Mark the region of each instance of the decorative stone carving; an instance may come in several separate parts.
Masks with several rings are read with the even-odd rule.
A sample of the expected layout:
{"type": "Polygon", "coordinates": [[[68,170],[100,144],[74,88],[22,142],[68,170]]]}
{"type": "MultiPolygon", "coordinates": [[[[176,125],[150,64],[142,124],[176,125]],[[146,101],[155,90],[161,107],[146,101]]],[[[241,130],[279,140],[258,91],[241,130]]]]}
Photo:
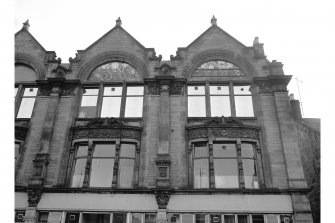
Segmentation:
{"type": "Polygon", "coordinates": [[[287,75],[283,76],[279,75],[272,75],[265,78],[254,78],[254,80],[251,89],[253,91],[257,90],[257,93],[270,93],[272,94],[274,92],[287,92],[287,86],[289,82],[292,77],[291,75],[287,75]]]}
{"type": "Polygon", "coordinates": [[[168,178],[168,167],[158,167],[158,176],[156,177],[161,178],[165,179],[168,178]]]}
{"type": "Polygon", "coordinates": [[[74,92],[76,88],[76,86],[71,84],[72,85],[60,85],[62,84],[56,85],[51,85],[51,86],[46,84],[42,84],[40,87],[38,94],[38,96],[49,96],[52,94],[59,94],[62,96],[71,96],[75,95],[74,92]]]}
{"type": "Polygon", "coordinates": [[[159,207],[159,209],[166,209],[167,205],[169,201],[170,196],[170,192],[166,191],[156,191],[155,194],[157,203],[159,207]]]}
{"type": "Polygon", "coordinates": [[[174,76],[166,76],[170,78],[166,78],[159,76],[161,78],[151,79],[149,82],[147,79],[147,85],[146,94],[149,95],[160,95],[162,91],[163,92],[169,92],[170,94],[177,95],[182,95],[184,91],[185,79],[179,80],[180,79],[176,80],[172,77],[174,76]]]}
{"type": "Polygon", "coordinates": [[[141,133],[143,128],[135,126],[131,126],[124,124],[121,120],[114,118],[98,118],[91,121],[84,126],[80,126],[72,128],[73,134],[73,140],[85,138],[129,138],[139,140],[141,139],[141,133]]]}
{"type": "Polygon", "coordinates": [[[258,130],[254,128],[246,127],[227,127],[223,126],[221,127],[217,126],[213,127],[207,126],[208,127],[203,126],[200,126],[196,127],[188,128],[188,138],[189,140],[193,139],[202,138],[206,138],[210,136],[216,137],[235,138],[242,138],[257,139],[258,141],[258,130]]]}
{"type": "Polygon", "coordinates": [[[37,207],[37,205],[40,200],[42,195],[42,191],[40,190],[28,190],[28,204],[29,202],[28,206],[31,207],[37,207]]]}

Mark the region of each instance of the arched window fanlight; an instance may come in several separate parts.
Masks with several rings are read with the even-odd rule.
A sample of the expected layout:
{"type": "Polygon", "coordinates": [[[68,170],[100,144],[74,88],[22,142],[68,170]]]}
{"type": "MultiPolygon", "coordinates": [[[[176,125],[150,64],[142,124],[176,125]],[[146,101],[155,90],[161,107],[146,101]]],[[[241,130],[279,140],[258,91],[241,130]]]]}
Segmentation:
{"type": "Polygon", "coordinates": [[[200,73],[198,72],[205,73],[210,76],[214,74],[216,75],[214,76],[244,76],[244,74],[240,69],[239,67],[229,62],[220,60],[217,60],[213,61],[209,61],[201,65],[196,69],[196,73],[200,73]]]}
{"type": "Polygon", "coordinates": [[[20,82],[35,81],[37,76],[36,72],[30,67],[26,65],[20,64],[16,64],[15,67],[15,82],[20,82]]]}
{"type": "Polygon", "coordinates": [[[111,62],[100,66],[93,71],[89,77],[89,80],[106,81],[114,81],[133,80],[141,80],[141,77],[134,67],[126,63],[122,62],[111,62]]]}

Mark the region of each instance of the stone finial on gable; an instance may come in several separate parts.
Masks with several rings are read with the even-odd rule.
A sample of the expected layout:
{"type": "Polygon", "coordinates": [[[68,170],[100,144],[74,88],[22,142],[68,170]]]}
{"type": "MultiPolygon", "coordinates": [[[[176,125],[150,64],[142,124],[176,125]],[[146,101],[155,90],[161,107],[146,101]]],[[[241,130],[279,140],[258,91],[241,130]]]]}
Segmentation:
{"type": "Polygon", "coordinates": [[[213,16],[211,20],[211,24],[213,25],[217,25],[217,20],[213,14],[213,16]]]}
{"type": "Polygon", "coordinates": [[[254,45],[259,44],[259,37],[256,36],[254,39],[253,44],[254,45]]]}
{"type": "Polygon", "coordinates": [[[29,31],[30,24],[29,23],[29,19],[24,23],[23,24],[22,30],[23,29],[24,29],[28,31],[29,31]]]}
{"type": "Polygon", "coordinates": [[[121,26],[122,24],[122,22],[119,16],[118,19],[116,21],[116,26],[121,26]]]}

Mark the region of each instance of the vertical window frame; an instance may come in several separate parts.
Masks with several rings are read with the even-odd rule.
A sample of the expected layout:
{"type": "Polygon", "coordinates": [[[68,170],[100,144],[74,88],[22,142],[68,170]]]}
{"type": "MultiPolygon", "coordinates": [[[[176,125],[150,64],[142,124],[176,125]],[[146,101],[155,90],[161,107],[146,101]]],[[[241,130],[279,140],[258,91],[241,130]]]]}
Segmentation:
{"type": "Polygon", "coordinates": [[[14,115],[15,119],[31,119],[31,117],[33,113],[37,98],[39,93],[39,89],[37,85],[31,84],[16,84],[14,88],[15,90],[17,87],[15,98],[15,104],[14,102],[15,108],[14,112],[15,111],[14,115]],[[22,101],[25,98],[35,98],[34,103],[31,109],[32,110],[31,113],[30,117],[25,117],[19,118],[17,117],[19,113],[22,101]],[[35,96],[24,96],[24,90],[30,88],[36,88],[37,91],[35,96]]]}

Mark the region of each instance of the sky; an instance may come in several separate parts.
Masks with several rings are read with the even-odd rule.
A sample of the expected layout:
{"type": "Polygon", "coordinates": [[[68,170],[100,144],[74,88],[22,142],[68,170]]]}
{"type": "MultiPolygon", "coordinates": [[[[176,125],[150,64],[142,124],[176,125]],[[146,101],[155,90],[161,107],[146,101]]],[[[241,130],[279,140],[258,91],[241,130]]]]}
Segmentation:
{"type": "MultiPolygon", "coordinates": [[[[332,95],[334,95],[333,84],[335,80],[333,67],[335,31],[335,8],[331,1],[325,0],[314,1],[308,0],[283,0],[279,1],[269,0],[220,0],[194,1],[171,0],[167,1],[151,0],[132,1],[128,0],[97,0],[93,1],[71,0],[60,0],[56,1],[46,0],[14,0],[9,7],[13,9],[13,27],[8,28],[15,33],[22,28],[22,24],[29,18],[31,33],[47,51],[56,51],[57,56],[61,58],[63,63],[68,63],[68,57],[75,57],[76,50],[83,50],[115,26],[115,20],[120,16],[122,21],[122,27],[147,48],[155,48],[156,55],[162,54],[164,60],[168,60],[171,55],[175,55],[178,47],[186,47],[211,25],[210,21],[213,15],[217,18],[217,25],[248,47],[252,45],[254,37],[258,36],[261,43],[264,43],[264,49],[269,61],[276,60],[284,64],[283,68],[286,75],[294,75],[288,87],[289,93],[293,93],[296,99],[301,99],[303,108],[303,117],[310,118],[331,117],[330,120],[335,120],[332,116],[335,105],[332,95]],[[299,81],[300,94],[299,94],[296,77],[299,81]]],[[[1,10],[7,15],[7,11],[1,10]]]]}

